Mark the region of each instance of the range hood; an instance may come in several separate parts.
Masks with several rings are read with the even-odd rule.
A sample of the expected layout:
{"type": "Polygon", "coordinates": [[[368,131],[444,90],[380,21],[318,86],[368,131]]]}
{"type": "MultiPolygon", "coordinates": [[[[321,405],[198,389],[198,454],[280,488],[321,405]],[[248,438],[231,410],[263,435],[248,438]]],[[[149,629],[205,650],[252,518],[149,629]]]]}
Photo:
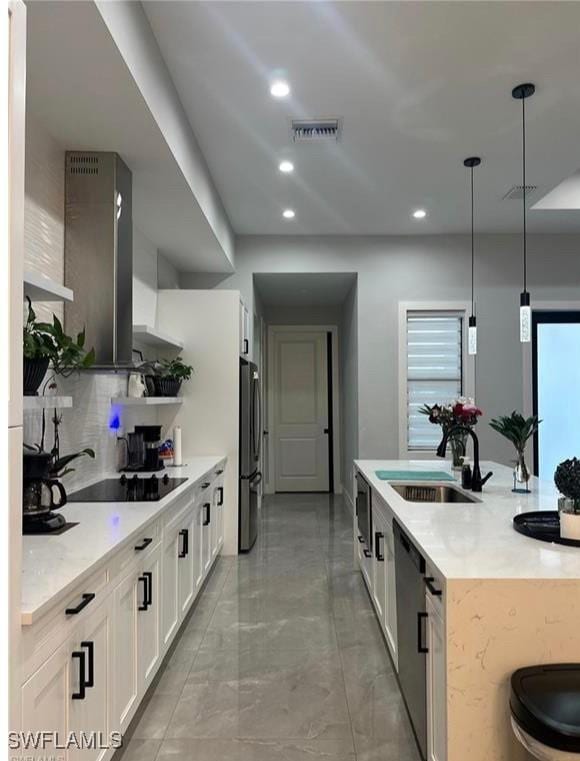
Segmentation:
{"type": "Polygon", "coordinates": [[[65,165],[65,284],[74,291],[74,302],[65,305],[64,321],[66,333],[75,334],[86,328],[86,347],[94,346],[96,354],[94,369],[126,369],[132,367],[132,282],[133,278],[132,251],[132,172],[115,152],[67,151],[65,165]]]}

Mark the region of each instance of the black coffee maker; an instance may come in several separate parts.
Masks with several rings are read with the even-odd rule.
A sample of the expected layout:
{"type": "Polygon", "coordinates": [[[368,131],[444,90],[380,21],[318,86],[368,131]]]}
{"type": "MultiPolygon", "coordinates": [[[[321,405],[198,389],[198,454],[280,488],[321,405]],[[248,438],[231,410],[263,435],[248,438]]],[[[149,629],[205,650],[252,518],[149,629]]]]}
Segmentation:
{"type": "Polygon", "coordinates": [[[50,467],[52,459],[50,453],[42,452],[24,452],[23,459],[23,533],[41,533],[54,531],[62,527],[66,523],[64,515],[52,512],[66,504],[67,498],[64,486],[56,479],[50,477],[50,467]]]}
{"type": "Polygon", "coordinates": [[[159,471],[164,469],[164,464],[160,456],[161,438],[162,425],[135,425],[135,433],[143,436],[144,446],[144,464],[141,470],[151,472],[159,471]]]}

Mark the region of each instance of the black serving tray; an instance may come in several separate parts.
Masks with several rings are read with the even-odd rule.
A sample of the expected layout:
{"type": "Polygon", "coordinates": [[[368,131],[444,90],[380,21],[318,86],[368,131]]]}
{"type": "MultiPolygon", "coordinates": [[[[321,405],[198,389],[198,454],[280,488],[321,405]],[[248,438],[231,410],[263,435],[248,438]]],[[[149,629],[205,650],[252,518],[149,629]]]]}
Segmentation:
{"type": "Polygon", "coordinates": [[[580,541],[576,540],[562,538],[560,535],[560,523],[558,511],[535,511],[520,514],[515,516],[513,520],[513,525],[515,530],[520,533],[531,538],[546,542],[555,543],[568,546],[580,547],[580,541]]]}

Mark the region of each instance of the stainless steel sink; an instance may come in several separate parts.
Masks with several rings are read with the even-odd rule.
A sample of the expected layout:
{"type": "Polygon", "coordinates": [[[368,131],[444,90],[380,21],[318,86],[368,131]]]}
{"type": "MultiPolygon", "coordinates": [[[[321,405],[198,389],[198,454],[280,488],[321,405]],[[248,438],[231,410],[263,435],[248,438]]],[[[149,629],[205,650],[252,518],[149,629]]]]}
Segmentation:
{"type": "Polygon", "coordinates": [[[406,501],[414,502],[437,503],[474,503],[479,501],[478,499],[469,495],[450,485],[443,485],[419,483],[410,483],[398,484],[390,483],[391,487],[406,501]]]}

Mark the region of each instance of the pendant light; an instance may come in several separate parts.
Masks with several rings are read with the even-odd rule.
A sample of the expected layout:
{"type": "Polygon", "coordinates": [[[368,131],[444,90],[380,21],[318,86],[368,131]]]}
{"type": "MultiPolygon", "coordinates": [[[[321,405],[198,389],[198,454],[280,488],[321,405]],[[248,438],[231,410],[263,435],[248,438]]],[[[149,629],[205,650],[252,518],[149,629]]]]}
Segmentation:
{"type": "Polygon", "coordinates": [[[527,241],[526,218],[526,135],[525,112],[525,101],[535,93],[535,85],[530,83],[525,83],[517,86],[512,90],[512,97],[517,100],[521,100],[522,104],[522,186],[523,208],[523,289],[520,295],[520,341],[524,343],[531,341],[531,316],[530,295],[527,289],[527,241]]]}
{"type": "Polygon", "coordinates": [[[464,166],[470,169],[471,207],[471,312],[468,324],[468,355],[477,355],[477,329],[475,311],[474,286],[474,270],[475,260],[474,237],[474,178],[473,169],[481,164],[481,159],[478,157],[469,157],[464,160],[464,166]]]}

